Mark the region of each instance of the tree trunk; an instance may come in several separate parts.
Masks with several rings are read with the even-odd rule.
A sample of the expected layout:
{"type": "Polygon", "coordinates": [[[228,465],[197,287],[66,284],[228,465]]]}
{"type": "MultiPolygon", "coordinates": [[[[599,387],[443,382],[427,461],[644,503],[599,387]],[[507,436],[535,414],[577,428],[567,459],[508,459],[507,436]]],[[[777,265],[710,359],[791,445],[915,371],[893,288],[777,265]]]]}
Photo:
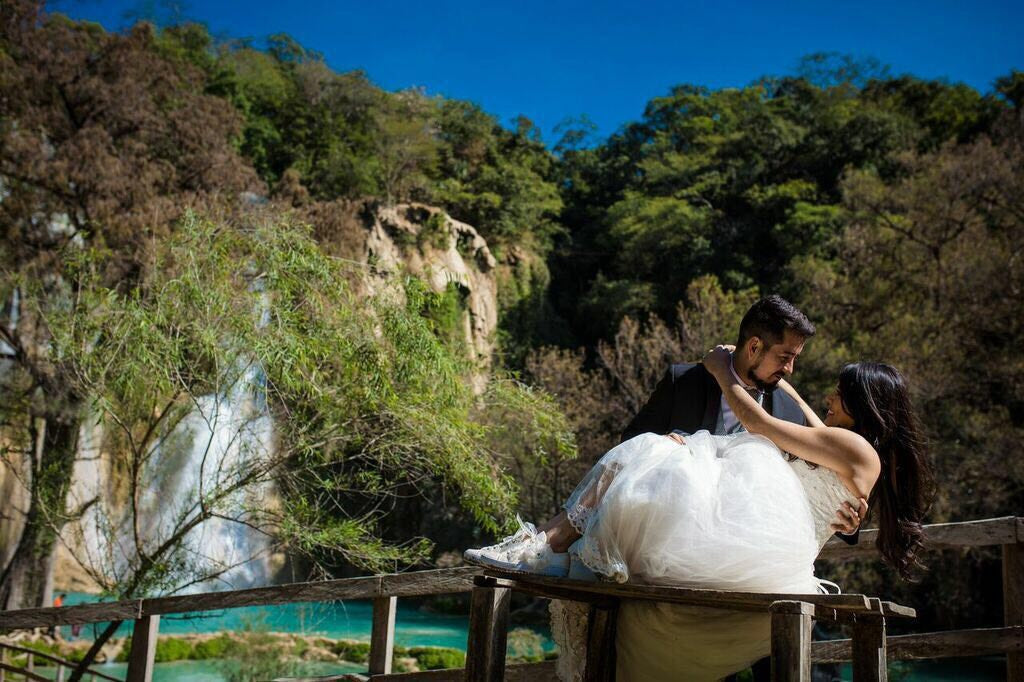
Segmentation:
{"type": "Polygon", "coordinates": [[[75,415],[49,418],[45,423],[41,456],[35,469],[31,472],[30,487],[30,502],[23,530],[15,551],[0,577],[0,603],[3,609],[13,609],[51,606],[46,601],[49,574],[53,565],[52,559],[59,531],[67,517],[66,502],[78,450],[79,418],[75,415]]]}

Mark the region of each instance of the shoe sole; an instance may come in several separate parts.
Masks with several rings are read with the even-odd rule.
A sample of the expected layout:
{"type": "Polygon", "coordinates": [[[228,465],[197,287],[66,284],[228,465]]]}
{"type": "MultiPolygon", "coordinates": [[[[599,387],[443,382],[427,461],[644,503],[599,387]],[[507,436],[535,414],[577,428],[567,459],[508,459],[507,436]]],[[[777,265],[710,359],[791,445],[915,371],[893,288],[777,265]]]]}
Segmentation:
{"type": "Polygon", "coordinates": [[[491,560],[481,557],[473,557],[464,555],[464,560],[468,563],[494,570],[526,576],[559,577],[565,578],[568,573],[568,568],[564,569],[559,569],[553,568],[541,571],[519,568],[517,564],[510,564],[491,560]]]}

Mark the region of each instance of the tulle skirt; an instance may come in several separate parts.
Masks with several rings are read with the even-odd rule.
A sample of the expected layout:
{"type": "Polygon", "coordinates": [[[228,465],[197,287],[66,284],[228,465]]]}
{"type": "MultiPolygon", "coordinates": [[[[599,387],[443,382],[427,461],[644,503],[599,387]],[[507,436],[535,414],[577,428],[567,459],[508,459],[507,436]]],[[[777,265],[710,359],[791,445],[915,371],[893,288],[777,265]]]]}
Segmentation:
{"type": "MultiPolygon", "coordinates": [[[[755,435],[713,436],[703,431],[687,437],[683,446],[662,435],[642,434],[610,450],[590,471],[565,504],[570,520],[583,536],[573,548],[573,557],[600,575],[613,580],[709,589],[780,593],[812,593],[818,591],[812,564],[819,550],[811,509],[801,483],[781,452],[769,439],[755,435]]],[[[617,664],[619,680],[663,679],[714,680],[743,668],[769,652],[769,621],[767,615],[641,602],[624,602],[618,620],[617,664]]],[[[576,640],[571,631],[581,615],[566,603],[552,605],[555,638],[576,640]]],[[[559,669],[577,668],[572,649],[579,649],[579,641],[559,642],[568,658],[559,669]]]]}

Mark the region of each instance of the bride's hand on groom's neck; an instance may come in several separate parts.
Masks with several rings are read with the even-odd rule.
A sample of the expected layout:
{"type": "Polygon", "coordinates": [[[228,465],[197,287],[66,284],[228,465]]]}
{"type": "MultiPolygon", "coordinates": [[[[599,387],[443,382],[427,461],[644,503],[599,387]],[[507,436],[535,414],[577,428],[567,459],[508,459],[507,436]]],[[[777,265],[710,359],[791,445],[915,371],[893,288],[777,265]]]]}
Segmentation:
{"type": "Polygon", "coordinates": [[[728,376],[729,368],[732,362],[732,353],[735,349],[735,346],[729,345],[719,345],[707,352],[702,360],[702,362],[709,373],[717,379],[721,380],[723,375],[728,376]]]}

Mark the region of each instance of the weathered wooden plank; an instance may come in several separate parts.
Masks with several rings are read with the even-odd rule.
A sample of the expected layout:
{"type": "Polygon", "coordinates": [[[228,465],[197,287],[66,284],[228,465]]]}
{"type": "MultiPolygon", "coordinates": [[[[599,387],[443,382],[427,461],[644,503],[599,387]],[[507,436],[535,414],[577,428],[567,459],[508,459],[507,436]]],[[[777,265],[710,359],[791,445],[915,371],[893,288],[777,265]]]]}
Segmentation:
{"type": "Polygon", "coordinates": [[[133,620],[139,616],[141,608],[141,600],[127,600],[116,602],[103,602],[62,607],[50,607],[0,611],[0,631],[78,624],[119,620],[133,620]]]}
{"type": "Polygon", "coordinates": [[[366,675],[357,673],[343,673],[324,676],[293,678],[274,678],[273,682],[366,682],[371,678],[366,675]]]}
{"type": "MultiPolygon", "coordinates": [[[[1024,547],[1018,542],[1011,544],[1003,544],[1002,549],[1002,575],[1004,618],[1004,626],[1019,626],[1024,625],[1024,547]]],[[[1010,652],[1007,656],[1007,679],[1011,682],[1024,682],[1024,653],[1016,652],[1010,652]]]]}
{"type": "Polygon", "coordinates": [[[810,650],[812,621],[815,611],[813,604],[798,601],[779,601],[771,605],[771,679],[775,682],[810,682],[811,678],[810,650]]]}
{"type": "MultiPolygon", "coordinates": [[[[530,663],[508,664],[505,669],[505,682],[559,682],[555,670],[556,661],[545,661],[537,663],[530,663]]],[[[373,675],[368,679],[372,682],[461,682],[465,679],[465,670],[460,668],[417,672],[411,673],[394,673],[386,675],[373,675]]],[[[300,682],[297,680],[289,680],[283,679],[279,682],[300,682]]]]}
{"type": "Polygon", "coordinates": [[[126,675],[126,682],[151,682],[153,674],[160,616],[148,616],[136,620],[134,625],[126,675]]]}
{"type": "Polygon", "coordinates": [[[389,597],[379,597],[374,600],[369,660],[369,674],[387,674],[391,672],[394,643],[395,620],[397,601],[395,596],[389,597]]]}
{"type": "Polygon", "coordinates": [[[588,616],[588,638],[584,673],[583,678],[585,682],[614,682],[616,663],[615,657],[617,608],[607,608],[591,605],[588,616]]]}
{"type": "Polygon", "coordinates": [[[532,582],[527,584],[505,579],[495,578],[495,584],[501,586],[525,592],[534,596],[551,599],[560,599],[581,602],[601,606],[605,608],[611,608],[620,602],[617,597],[599,593],[584,592],[574,589],[575,582],[564,583],[566,587],[543,585],[532,582]]]}
{"type": "Polygon", "coordinates": [[[486,585],[478,585],[473,588],[471,600],[465,676],[466,682],[501,682],[504,677],[508,622],[508,610],[511,592],[508,588],[486,585]]]}
{"type": "Polygon", "coordinates": [[[289,584],[241,590],[204,593],[145,599],[141,610],[144,616],[214,610],[247,606],[273,605],[297,602],[323,602],[347,599],[372,599],[380,595],[381,576],[365,577],[289,584]]]}
{"type": "Polygon", "coordinates": [[[473,566],[448,569],[421,571],[381,576],[380,596],[411,597],[468,592],[472,590],[474,577],[483,573],[483,568],[473,566]]]}
{"type": "Polygon", "coordinates": [[[887,678],[886,637],[885,620],[882,616],[866,615],[858,615],[853,626],[852,649],[852,658],[853,678],[858,682],[885,682],[887,678]]]}
{"type": "Polygon", "coordinates": [[[865,595],[855,594],[827,595],[818,594],[798,595],[702,590],[664,586],[578,581],[498,571],[487,569],[483,574],[503,580],[502,584],[529,593],[556,590],[566,598],[589,602],[588,595],[608,597],[657,601],[749,611],[766,611],[773,602],[796,600],[843,611],[870,612],[873,608],[865,595]]]}
{"type": "MultiPolygon", "coordinates": [[[[993,519],[926,525],[925,530],[927,538],[925,547],[927,550],[1011,544],[1017,542],[1017,529],[1020,522],[1019,517],[1002,517],[993,519]]],[[[831,538],[819,555],[820,559],[840,559],[857,558],[876,555],[877,529],[861,530],[857,545],[848,545],[837,538],[831,538]]]]}
{"type": "MultiPolygon", "coordinates": [[[[1012,652],[1024,652],[1024,626],[963,630],[888,636],[886,642],[888,660],[908,660],[997,655],[1012,652]]],[[[812,663],[838,663],[852,661],[852,639],[840,639],[812,643],[812,663]]]]}
{"type": "Polygon", "coordinates": [[[898,604],[894,602],[880,600],[881,611],[883,616],[888,617],[917,618],[916,609],[898,604]]]}
{"type": "Polygon", "coordinates": [[[7,663],[0,663],[0,670],[12,673],[12,676],[17,678],[34,682],[53,682],[48,678],[33,672],[28,671],[27,669],[14,666],[7,663]]]}

